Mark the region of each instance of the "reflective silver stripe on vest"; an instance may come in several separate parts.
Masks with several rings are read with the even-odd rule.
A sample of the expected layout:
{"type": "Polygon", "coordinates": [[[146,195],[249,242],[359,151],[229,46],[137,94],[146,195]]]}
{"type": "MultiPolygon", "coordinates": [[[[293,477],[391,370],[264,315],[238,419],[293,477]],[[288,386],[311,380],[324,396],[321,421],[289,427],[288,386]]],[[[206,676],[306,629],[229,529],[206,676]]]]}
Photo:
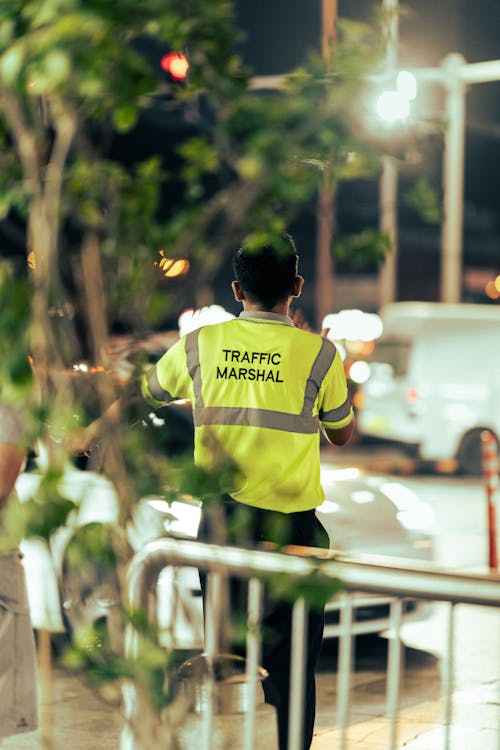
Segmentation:
{"type": "Polygon", "coordinates": [[[320,417],[321,421],[326,422],[336,422],[340,421],[350,415],[351,409],[351,403],[349,395],[344,403],[340,406],[336,408],[329,411],[320,413],[320,417]]]}
{"type": "Polygon", "coordinates": [[[201,371],[199,359],[199,339],[200,329],[197,329],[187,334],[185,343],[186,359],[187,368],[193,383],[194,401],[194,408],[203,407],[202,386],[201,371]]]}
{"type": "Polygon", "coordinates": [[[158,379],[156,365],[148,372],[146,381],[148,389],[150,393],[153,397],[159,401],[169,402],[173,400],[173,396],[166,390],[162,388],[160,384],[158,379]]]}
{"type": "Polygon", "coordinates": [[[335,346],[324,338],[319,352],[312,366],[306,385],[303,406],[300,414],[295,414],[265,409],[242,407],[205,406],[203,402],[201,371],[199,359],[199,339],[200,329],[186,335],[186,357],[187,367],[193,383],[194,402],[193,407],[194,423],[196,427],[204,425],[227,425],[260,427],[304,434],[313,434],[319,430],[319,418],[312,414],[315,401],[322,383],[333,361],[336,351],[335,346]]]}
{"type": "Polygon", "coordinates": [[[322,383],[333,361],[336,351],[334,344],[323,338],[320,350],[311,369],[311,372],[308,378],[306,386],[304,402],[302,412],[303,416],[308,413],[312,414],[314,403],[322,383]]]}
{"type": "Polygon", "coordinates": [[[305,434],[312,434],[318,431],[318,418],[313,416],[297,415],[270,410],[254,408],[224,407],[203,407],[194,409],[194,426],[213,425],[251,426],[305,434]]]}

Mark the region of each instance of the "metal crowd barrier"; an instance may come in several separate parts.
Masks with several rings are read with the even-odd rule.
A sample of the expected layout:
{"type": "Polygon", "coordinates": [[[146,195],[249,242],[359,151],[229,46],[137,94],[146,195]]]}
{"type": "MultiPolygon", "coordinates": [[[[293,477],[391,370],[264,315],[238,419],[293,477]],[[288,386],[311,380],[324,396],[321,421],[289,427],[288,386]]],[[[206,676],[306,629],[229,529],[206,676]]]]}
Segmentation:
{"type": "MultiPolygon", "coordinates": [[[[209,658],[217,654],[219,645],[222,579],[229,574],[249,580],[247,647],[247,676],[250,698],[245,718],[245,750],[254,750],[256,704],[254,699],[258,672],[260,600],[266,576],[279,573],[301,580],[315,573],[341,581],[343,588],[339,630],[339,654],[337,684],[337,722],[340,750],[346,750],[352,664],[353,596],[356,591],[390,597],[389,646],[388,650],[386,710],[389,721],[389,750],[396,750],[401,668],[401,628],[403,616],[403,601],[408,598],[449,603],[446,646],[442,676],[443,718],[443,750],[449,750],[452,712],[454,657],[454,607],[456,603],[500,607],[500,576],[465,574],[439,570],[432,566],[374,556],[351,559],[329,552],[307,548],[294,548],[294,554],[216,546],[193,541],[164,538],[149,543],[134,558],[129,569],[129,602],[132,610],[148,611],[151,619],[155,616],[155,587],[162,570],[169,566],[194,567],[208,571],[208,596],[205,629],[205,652],[209,658]]],[[[300,597],[294,604],[293,617],[290,702],[289,750],[299,750],[303,716],[304,665],[307,618],[307,606],[300,597]]],[[[131,625],[127,640],[128,655],[134,656],[136,647],[135,636],[131,625]]],[[[210,738],[200,750],[210,750],[210,738]]]]}

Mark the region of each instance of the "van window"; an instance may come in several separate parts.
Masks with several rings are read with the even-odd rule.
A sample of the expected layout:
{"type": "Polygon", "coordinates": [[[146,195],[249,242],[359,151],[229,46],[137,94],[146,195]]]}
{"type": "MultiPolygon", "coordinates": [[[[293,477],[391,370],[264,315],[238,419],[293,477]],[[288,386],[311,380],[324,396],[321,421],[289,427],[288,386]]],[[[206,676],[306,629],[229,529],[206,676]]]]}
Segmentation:
{"type": "Polygon", "coordinates": [[[380,339],[376,344],[373,352],[369,359],[370,362],[383,363],[391,365],[395,376],[403,376],[407,373],[409,356],[411,345],[411,341],[407,339],[380,339]]]}

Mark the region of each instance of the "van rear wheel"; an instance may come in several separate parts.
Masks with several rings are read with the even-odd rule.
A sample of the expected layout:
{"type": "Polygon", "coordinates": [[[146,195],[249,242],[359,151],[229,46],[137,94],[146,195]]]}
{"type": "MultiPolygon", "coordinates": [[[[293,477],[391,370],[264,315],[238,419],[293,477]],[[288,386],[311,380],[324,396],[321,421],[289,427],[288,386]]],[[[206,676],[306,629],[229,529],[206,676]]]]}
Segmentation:
{"type": "MultiPolygon", "coordinates": [[[[463,436],[457,455],[458,465],[460,473],[477,476],[482,474],[482,449],[481,434],[483,430],[478,428],[467,433],[463,436]]],[[[498,445],[498,438],[495,437],[498,445]]]]}

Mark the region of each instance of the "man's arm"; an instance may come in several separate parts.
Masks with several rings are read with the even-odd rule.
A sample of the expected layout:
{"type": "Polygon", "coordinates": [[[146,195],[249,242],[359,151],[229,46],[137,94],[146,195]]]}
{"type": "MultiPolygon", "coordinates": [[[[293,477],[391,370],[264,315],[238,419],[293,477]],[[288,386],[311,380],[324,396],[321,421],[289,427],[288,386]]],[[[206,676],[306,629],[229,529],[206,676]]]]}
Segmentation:
{"type": "Polygon", "coordinates": [[[141,390],[143,398],[155,408],[161,408],[173,402],[184,402],[192,400],[192,380],[187,366],[185,345],[187,337],[183,337],[172,346],[160,359],[157,363],[144,374],[141,383],[141,390]]]}
{"type": "Polygon", "coordinates": [[[338,446],[342,446],[348,443],[354,432],[355,426],[354,416],[351,421],[346,425],[337,429],[329,427],[323,426],[323,430],[326,437],[331,444],[338,446]]]}
{"type": "Polygon", "coordinates": [[[14,487],[18,476],[24,464],[25,456],[24,452],[17,447],[13,445],[5,443],[0,443],[0,508],[4,505],[7,499],[14,487]]]}
{"type": "MultiPolygon", "coordinates": [[[[355,430],[355,419],[351,404],[350,398],[347,389],[347,385],[343,368],[341,364],[337,351],[334,358],[334,368],[336,362],[336,378],[335,388],[343,390],[347,394],[347,398],[343,405],[350,411],[350,421],[338,427],[333,427],[320,423],[323,432],[328,441],[335,446],[342,446],[349,442],[355,430]]],[[[321,332],[322,338],[327,338],[330,328],[324,328],[321,332]]]]}

